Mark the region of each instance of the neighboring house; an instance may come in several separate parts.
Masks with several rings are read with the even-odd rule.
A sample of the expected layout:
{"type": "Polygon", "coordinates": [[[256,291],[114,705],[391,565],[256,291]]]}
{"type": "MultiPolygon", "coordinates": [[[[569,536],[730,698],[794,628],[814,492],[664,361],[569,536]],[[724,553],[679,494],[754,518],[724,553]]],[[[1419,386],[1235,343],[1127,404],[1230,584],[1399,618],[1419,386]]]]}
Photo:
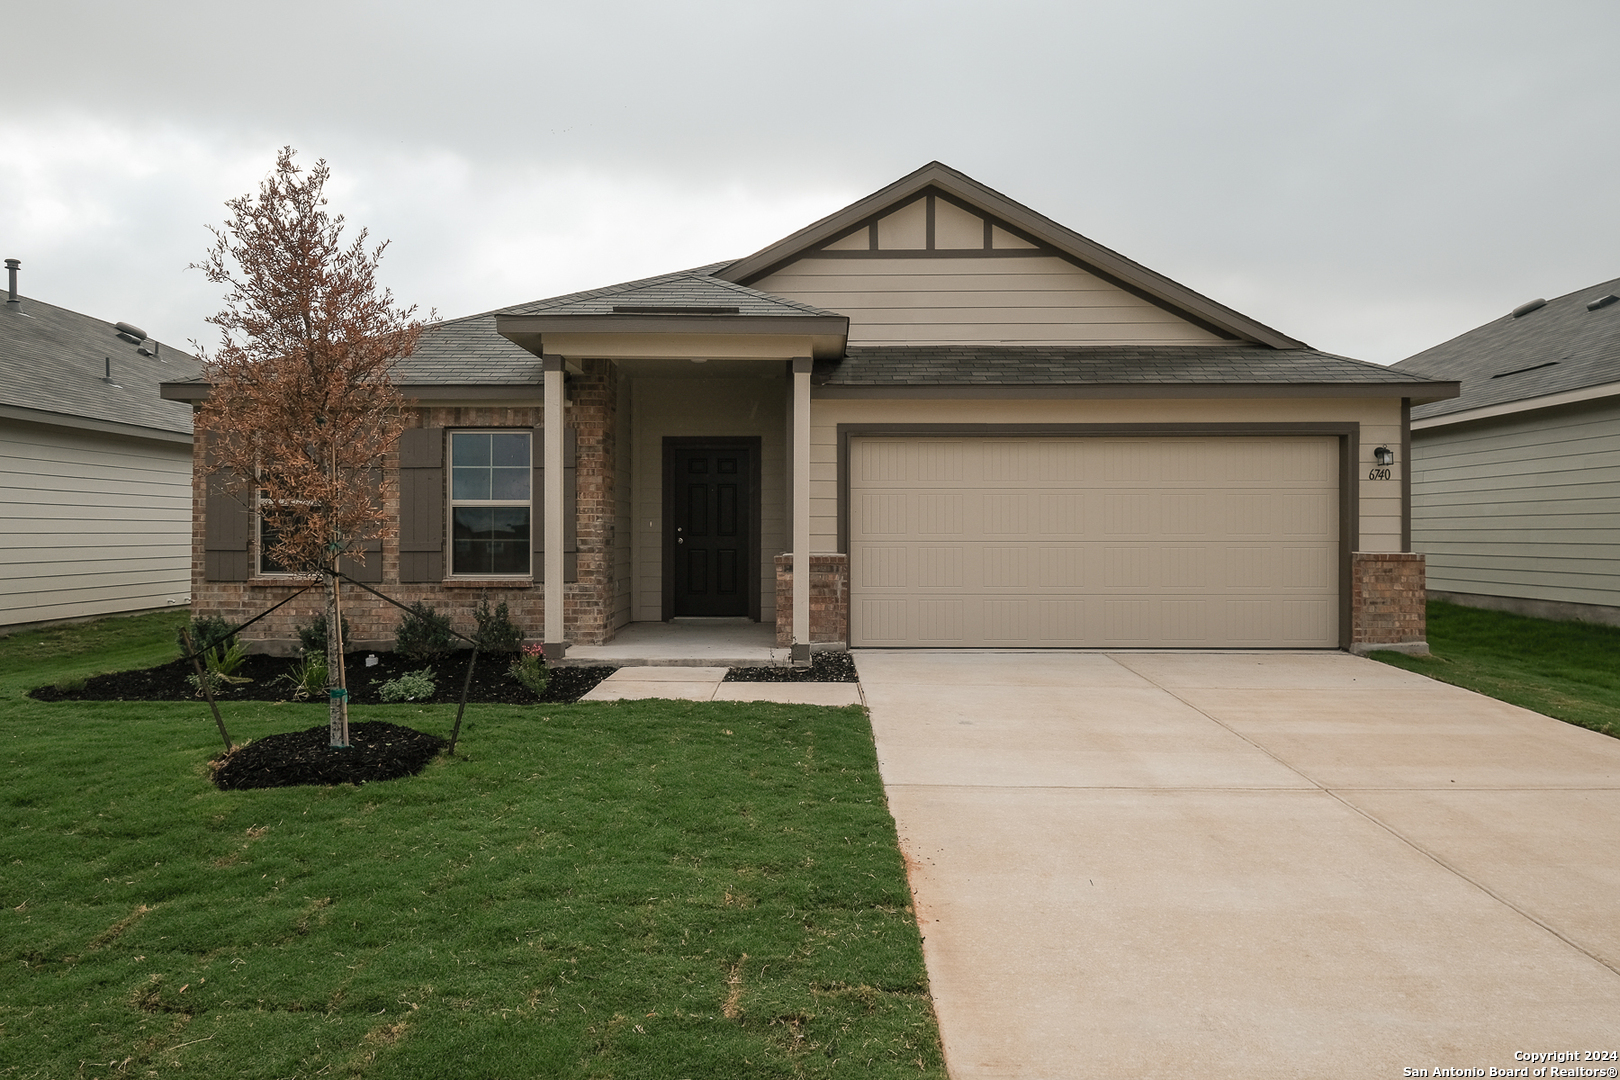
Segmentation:
{"type": "Polygon", "coordinates": [[[190,591],[192,422],[189,407],[161,399],[158,388],[163,381],[195,377],[201,369],[194,357],[154,341],[132,325],[110,323],[16,294],[17,260],[8,260],[9,293],[0,315],[0,627],[14,629],[24,625],[187,604],[190,591]]]}
{"type": "Polygon", "coordinates": [[[1546,301],[1538,300],[1394,366],[1401,371],[1461,382],[1461,396],[1414,409],[1412,428],[1414,547],[1427,555],[1429,595],[1465,604],[1560,619],[1582,619],[1620,625],[1620,278],[1546,301]]]}
{"type": "MultiPolygon", "coordinates": [[[[570,643],[603,643],[629,622],[724,616],[772,622],[800,659],[815,645],[965,647],[1361,647],[1376,642],[1422,647],[1422,558],[1408,553],[1401,469],[1374,471],[1374,448],[1402,445],[1408,404],[1454,396],[1457,386],[1319,352],[1134,263],[937,162],[749,257],[436,324],[396,377],[417,406],[396,458],[400,531],[368,560],[364,574],[395,598],[451,607],[463,625],[480,589],[504,601],[554,658],[570,643]]],[[[287,596],[293,584],[258,563],[251,515],[202,484],[193,586],[200,610],[246,617],[287,596]]],[[[354,590],[346,609],[359,641],[387,642],[398,614],[354,590]]],[[[263,637],[284,643],[318,609],[314,592],[264,622],[263,637]]],[[[208,393],[202,383],[165,385],[168,398],[197,401],[208,393]]]]}

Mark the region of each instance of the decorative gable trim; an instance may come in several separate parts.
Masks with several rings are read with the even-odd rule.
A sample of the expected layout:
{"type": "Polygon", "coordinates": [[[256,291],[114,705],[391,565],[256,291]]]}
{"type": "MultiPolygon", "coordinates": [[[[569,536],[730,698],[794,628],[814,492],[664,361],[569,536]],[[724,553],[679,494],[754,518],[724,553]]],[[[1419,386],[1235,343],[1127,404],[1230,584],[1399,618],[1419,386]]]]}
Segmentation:
{"type": "Polygon", "coordinates": [[[864,253],[852,238],[865,226],[876,233],[876,223],[925,198],[924,243],[910,250],[919,253],[908,257],[995,257],[994,228],[1001,228],[1008,237],[1036,245],[1034,249],[1008,249],[1009,255],[1056,254],[1105,279],[1220,336],[1281,349],[1308,348],[1305,344],[1220,304],[1081,235],[936,161],[888,186],[750,256],[716,271],[714,277],[744,285],[754,283],[789,263],[839,244],[824,257],[907,257],[902,250],[892,249],[872,251],[872,236],[864,253]],[[985,218],[992,234],[990,248],[975,256],[971,250],[941,251],[938,247],[938,199],[985,218]]]}

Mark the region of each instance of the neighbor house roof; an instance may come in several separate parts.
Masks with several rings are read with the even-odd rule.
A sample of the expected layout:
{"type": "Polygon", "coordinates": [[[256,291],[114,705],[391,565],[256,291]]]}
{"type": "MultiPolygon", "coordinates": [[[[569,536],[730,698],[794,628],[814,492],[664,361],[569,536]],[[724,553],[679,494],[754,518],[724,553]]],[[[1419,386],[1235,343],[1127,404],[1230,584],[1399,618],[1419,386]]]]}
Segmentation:
{"type": "Polygon", "coordinates": [[[0,303],[0,416],[57,425],[189,440],[192,432],[192,409],[187,403],[164,400],[159,394],[159,383],[194,378],[201,373],[201,364],[189,354],[143,335],[119,333],[122,326],[30,298],[20,296],[18,304],[0,303]]]}
{"type": "Polygon", "coordinates": [[[1398,370],[1435,378],[1461,381],[1461,396],[1413,409],[1414,420],[1468,413],[1478,410],[1513,411],[1556,403],[1569,393],[1613,385],[1613,393],[1620,394],[1620,298],[1620,278],[1583,288],[1536,306],[1525,305],[1475,329],[1393,365],[1398,370]]]}
{"type": "Polygon", "coordinates": [[[1234,344],[1209,346],[850,346],[843,361],[817,363],[814,380],[825,387],[1016,387],[1199,386],[1289,387],[1335,393],[1374,388],[1397,388],[1416,400],[1455,393],[1455,385],[1369,363],[1309,349],[1279,350],[1263,346],[1234,344]]]}

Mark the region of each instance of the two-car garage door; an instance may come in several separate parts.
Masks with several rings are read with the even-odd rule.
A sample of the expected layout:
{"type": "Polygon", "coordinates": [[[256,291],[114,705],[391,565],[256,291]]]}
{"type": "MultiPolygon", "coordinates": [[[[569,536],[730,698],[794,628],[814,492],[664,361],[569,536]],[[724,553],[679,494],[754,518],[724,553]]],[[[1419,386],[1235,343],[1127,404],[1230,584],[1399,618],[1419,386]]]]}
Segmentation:
{"type": "Polygon", "coordinates": [[[1337,439],[1330,437],[1093,437],[856,437],[849,440],[849,549],[851,565],[851,645],[872,647],[1334,647],[1338,645],[1339,479],[1337,439]]]}

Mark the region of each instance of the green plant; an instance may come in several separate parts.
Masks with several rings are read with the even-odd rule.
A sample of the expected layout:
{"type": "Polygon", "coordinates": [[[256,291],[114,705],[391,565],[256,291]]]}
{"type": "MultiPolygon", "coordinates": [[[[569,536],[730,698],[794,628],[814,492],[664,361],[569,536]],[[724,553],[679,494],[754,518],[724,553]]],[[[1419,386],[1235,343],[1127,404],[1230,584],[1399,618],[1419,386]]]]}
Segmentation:
{"type": "MultiPolygon", "coordinates": [[[[324,615],[316,615],[309,624],[298,624],[295,628],[303,654],[307,656],[318,654],[324,658],[327,651],[327,623],[324,615]]],[[[341,620],[341,636],[346,648],[351,644],[351,631],[345,616],[341,620]]]]}
{"type": "Polygon", "coordinates": [[[448,654],[454,648],[454,637],[449,617],[441,614],[424,601],[416,601],[402,619],[396,633],[395,649],[415,662],[430,663],[448,654]]]}
{"type": "Polygon", "coordinates": [[[83,675],[73,675],[60,677],[54,684],[55,689],[62,692],[78,692],[85,688],[87,681],[87,677],[83,675]]]}
{"type": "Polygon", "coordinates": [[[188,630],[194,648],[209,654],[217,650],[222,653],[238,642],[236,636],[232,631],[232,625],[220,616],[206,615],[194,618],[177,629],[176,640],[184,655],[191,651],[186,648],[185,634],[188,630]]]}
{"type": "Polygon", "coordinates": [[[314,652],[306,650],[303,659],[288,672],[281,677],[281,681],[286,682],[292,689],[291,697],[295,700],[304,700],[318,696],[326,690],[328,678],[328,668],[324,651],[314,652]]]}
{"type": "Polygon", "coordinates": [[[507,673],[514,678],[538,697],[543,695],[549,683],[549,670],[545,664],[542,645],[524,646],[518,656],[514,658],[507,673]]]}
{"type": "Polygon", "coordinates": [[[431,698],[436,690],[436,681],[434,673],[429,667],[418,671],[408,672],[395,679],[382,683],[378,691],[381,700],[390,703],[397,703],[405,701],[425,700],[431,698]]]}
{"type": "Polygon", "coordinates": [[[481,651],[493,653],[516,653],[522,645],[523,631],[511,621],[508,603],[503,600],[496,608],[490,609],[487,594],[481,594],[478,606],[474,609],[474,616],[477,627],[475,638],[481,651]]]}

